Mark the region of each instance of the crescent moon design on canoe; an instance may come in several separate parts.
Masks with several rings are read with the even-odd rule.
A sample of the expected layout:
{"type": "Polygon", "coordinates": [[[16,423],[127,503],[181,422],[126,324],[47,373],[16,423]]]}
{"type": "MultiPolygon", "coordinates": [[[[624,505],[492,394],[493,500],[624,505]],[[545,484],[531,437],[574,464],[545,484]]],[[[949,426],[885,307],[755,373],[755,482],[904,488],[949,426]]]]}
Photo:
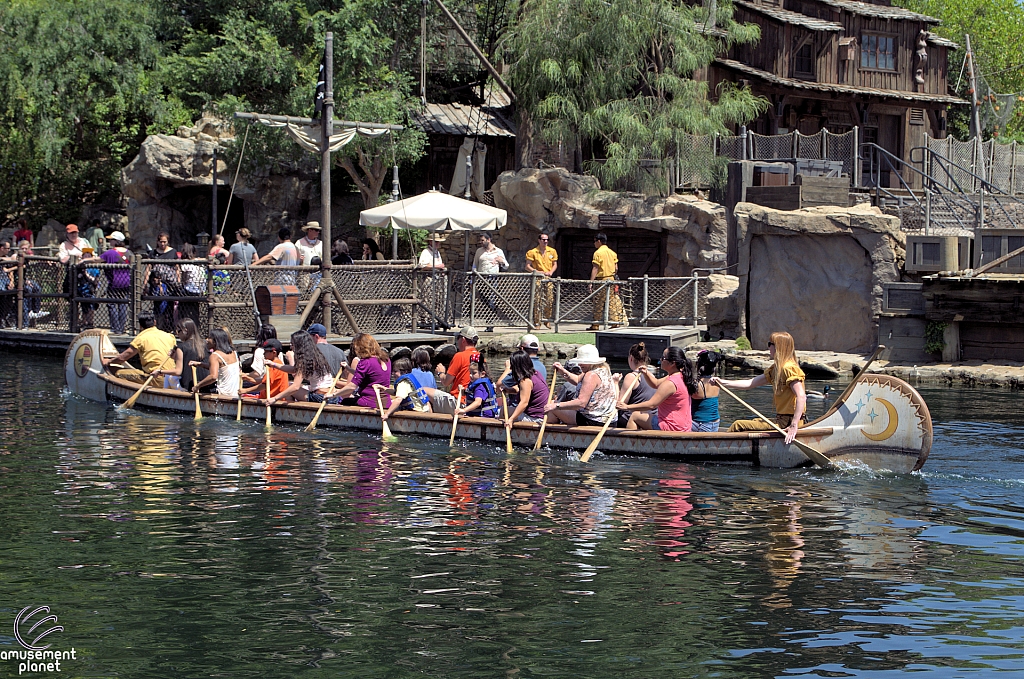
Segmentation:
{"type": "Polygon", "coordinates": [[[873,441],[883,441],[891,437],[897,429],[898,425],[898,414],[894,405],[885,399],[879,398],[875,398],[876,401],[883,404],[888,414],[888,424],[881,432],[874,434],[861,430],[862,434],[867,438],[873,441]]]}

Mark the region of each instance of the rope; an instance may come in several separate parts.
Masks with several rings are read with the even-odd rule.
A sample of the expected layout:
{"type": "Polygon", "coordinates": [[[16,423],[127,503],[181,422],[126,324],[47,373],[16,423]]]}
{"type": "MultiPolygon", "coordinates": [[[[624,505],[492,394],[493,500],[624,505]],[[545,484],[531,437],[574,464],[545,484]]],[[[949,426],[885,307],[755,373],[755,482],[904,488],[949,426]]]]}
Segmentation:
{"type": "Polygon", "coordinates": [[[225,215],[220,229],[217,235],[223,235],[230,210],[232,200],[236,186],[239,173],[243,158],[249,132],[251,128],[251,123],[246,126],[246,129],[234,178],[232,184],[228,202],[225,211],[225,215]]]}

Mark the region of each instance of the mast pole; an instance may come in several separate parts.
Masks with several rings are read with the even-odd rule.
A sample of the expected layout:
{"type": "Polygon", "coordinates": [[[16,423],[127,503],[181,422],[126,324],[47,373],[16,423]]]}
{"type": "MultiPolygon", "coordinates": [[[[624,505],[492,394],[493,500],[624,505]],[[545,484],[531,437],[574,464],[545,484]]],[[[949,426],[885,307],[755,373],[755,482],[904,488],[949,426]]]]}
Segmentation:
{"type": "Polygon", "coordinates": [[[322,109],[321,172],[321,222],[322,246],[321,267],[322,275],[320,284],[321,288],[322,320],[329,336],[332,328],[332,306],[334,287],[331,269],[331,246],[332,242],[331,223],[331,162],[330,139],[333,133],[334,106],[333,93],[333,32],[327,32],[325,38],[325,94],[322,109]]]}

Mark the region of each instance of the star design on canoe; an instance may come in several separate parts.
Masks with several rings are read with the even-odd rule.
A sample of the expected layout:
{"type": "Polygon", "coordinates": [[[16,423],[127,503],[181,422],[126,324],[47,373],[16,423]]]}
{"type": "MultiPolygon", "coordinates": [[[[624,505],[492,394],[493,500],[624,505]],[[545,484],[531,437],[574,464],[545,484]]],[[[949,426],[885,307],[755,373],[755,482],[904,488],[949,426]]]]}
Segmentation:
{"type": "Polygon", "coordinates": [[[872,423],[873,423],[875,418],[879,416],[875,413],[874,409],[873,408],[868,415],[868,416],[872,423]]]}
{"type": "Polygon", "coordinates": [[[860,400],[855,404],[858,413],[865,405],[866,404],[862,401],[864,400],[860,400]]]}
{"type": "Polygon", "coordinates": [[[865,395],[868,402],[870,402],[871,399],[873,395],[871,391],[869,390],[865,395]]]}

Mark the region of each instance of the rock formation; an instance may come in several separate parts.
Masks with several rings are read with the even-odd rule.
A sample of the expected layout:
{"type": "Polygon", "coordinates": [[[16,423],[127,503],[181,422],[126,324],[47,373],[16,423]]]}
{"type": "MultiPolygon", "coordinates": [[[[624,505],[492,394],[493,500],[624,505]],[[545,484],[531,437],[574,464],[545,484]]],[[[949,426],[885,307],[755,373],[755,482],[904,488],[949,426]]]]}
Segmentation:
{"type": "Polygon", "coordinates": [[[743,333],[742,320],[742,297],[739,291],[739,278],[731,275],[717,274],[711,274],[709,278],[710,288],[707,295],[707,302],[706,323],[710,337],[717,339],[721,336],[732,339],[739,337],[743,333]]]}
{"type": "MultiPolygon", "coordinates": [[[[157,232],[166,231],[171,235],[172,244],[191,240],[198,231],[209,231],[214,148],[217,152],[218,186],[230,189],[235,167],[229,169],[223,158],[224,151],[236,138],[230,123],[215,118],[203,117],[192,127],[181,126],[175,135],[150,135],[143,143],[137,157],[121,171],[122,192],[128,199],[128,226],[134,244],[154,243],[157,232]]],[[[230,211],[243,216],[245,224],[259,241],[276,242],[276,232],[283,223],[301,224],[306,219],[314,182],[297,173],[288,175],[271,174],[246,183],[240,176],[230,211]]],[[[220,209],[223,214],[228,191],[222,191],[220,209]]]]}
{"type": "Polygon", "coordinates": [[[627,228],[668,233],[668,261],[664,274],[668,276],[688,276],[694,268],[716,268],[724,265],[726,246],[726,217],[724,207],[692,196],[673,195],[666,198],[650,197],[639,194],[602,191],[596,178],[574,174],[563,168],[529,169],[502,173],[492,187],[495,205],[508,211],[508,222],[499,234],[497,242],[504,250],[514,270],[523,270],[525,253],[535,245],[538,231],[553,234],[562,228],[598,229],[598,217],[602,214],[624,215],[627,228]]]}
{"type": "Polygon", "coordinates": [[[882,283],[899,280],[899,271],[905,255],[905,239],[898,219],[870,206],[808,208],[792,211],[782,211],[742,202],[735,209],[739,249],[739,288],[741,307],[749,310],[744,322],[754,348],[764,347],[771,333],[778,330],[789,331],[794,337],[798,350],[824,350],[846,352],[865,352],[872,348],[877,338],[876,318],[881,309],[882,283]]]}

